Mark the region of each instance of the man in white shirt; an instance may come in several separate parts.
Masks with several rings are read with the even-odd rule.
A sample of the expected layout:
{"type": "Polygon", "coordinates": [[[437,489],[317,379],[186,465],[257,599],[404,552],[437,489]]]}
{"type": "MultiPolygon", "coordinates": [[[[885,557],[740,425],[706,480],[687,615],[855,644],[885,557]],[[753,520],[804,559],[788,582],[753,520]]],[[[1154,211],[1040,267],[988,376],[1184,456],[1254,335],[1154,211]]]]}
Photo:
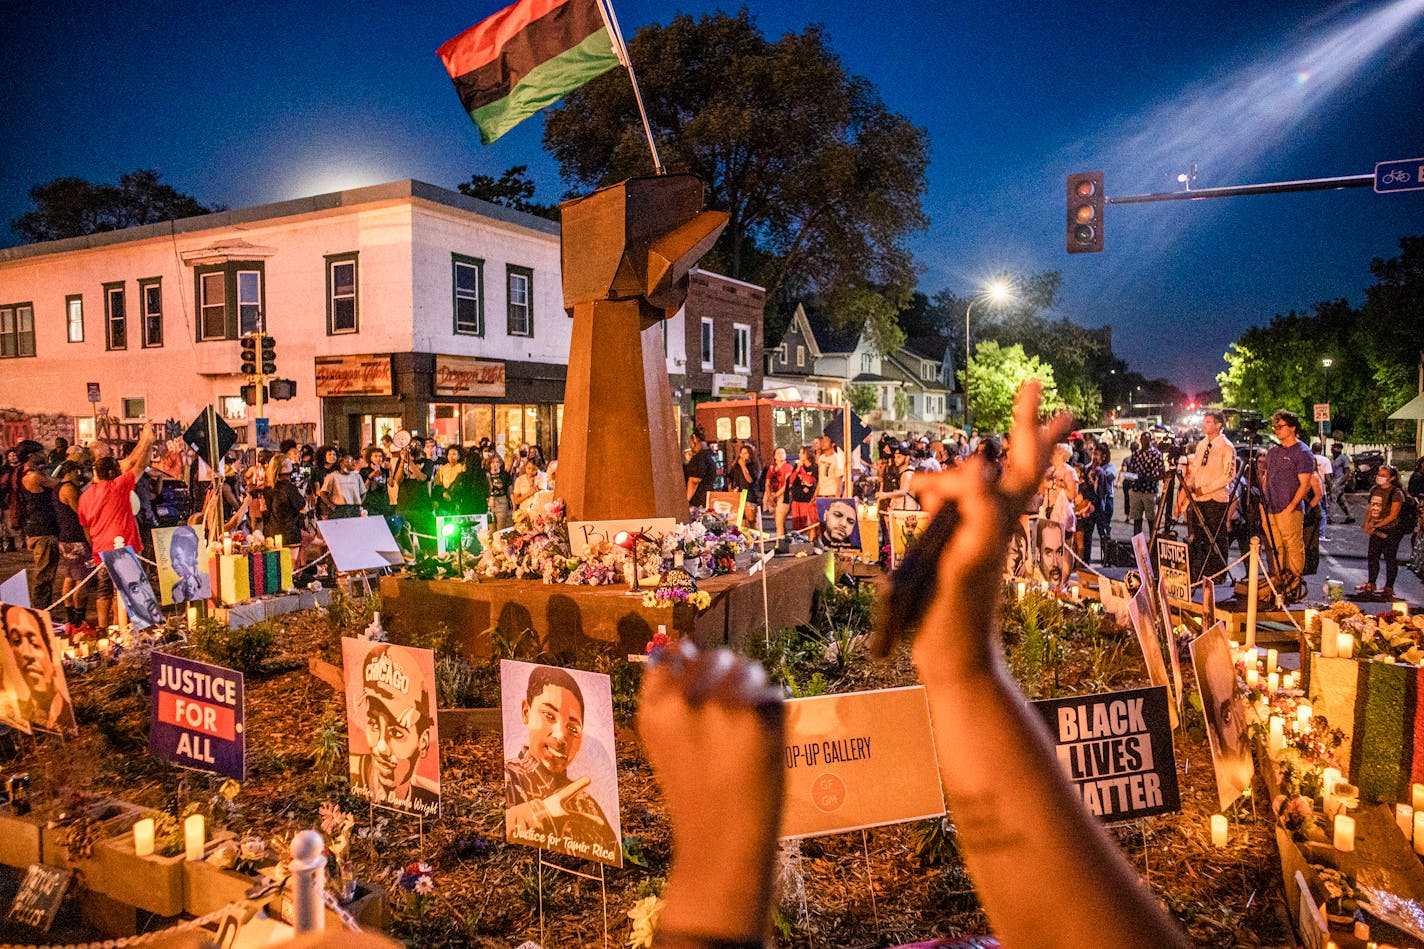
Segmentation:
{"type": "Polygon", "coordinates": [[[844,497],[844,456],[828,436],[821,436],[819,440],[820,451],[817,457],[818,477],[816,495],[820,497],[844,497]]]}
{"type": "Polygon", "coordinates": [[[1204,436],[1198,443],[1186,475],[1187,484],[1193,503],[1188,514],[1191,573],[1194,582],[1203,575],[1214,575],[1225,569],[1230,535],[1225,523],[1228,506],[1228,487],[1235,478],[1236,460],[1233,444],[1223,435],[1224,415],[1216,411],[1207,411],[1203,417],[1204,436]]]}
{"type": "Polygon", "coordinates": [[[333,512],[333,516],[339,518],[360,516],[362,512],[362,502],[364,498],[364,483],[360,475],[353,470],[355,462],[349,451],[343,450],[340,454],[338,468],[327,474],[319,490],[319,494],[333,512]]]}

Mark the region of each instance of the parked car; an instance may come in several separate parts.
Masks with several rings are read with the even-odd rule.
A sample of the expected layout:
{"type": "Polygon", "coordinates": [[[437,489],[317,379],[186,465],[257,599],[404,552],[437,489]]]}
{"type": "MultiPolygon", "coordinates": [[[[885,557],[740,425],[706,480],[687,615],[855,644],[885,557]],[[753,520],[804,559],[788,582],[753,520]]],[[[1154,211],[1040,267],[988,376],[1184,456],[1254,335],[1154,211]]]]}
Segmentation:
{"type": "Polygon", "coordinates": [[[1374,450],[1365,450],[1352,455],[1355,467],[1353,490],[1366,491],[1372,487],[1375,476],[1379,469],[1385,462],[1385,456],[1382,451],[1374,450]]]}
{"type": "Polygon", "coordinates": [[[159,496],[153,504],[159,527],[168,527],[183,524],[191,512],[190,493],[185,483],[177,479],[164,478],[159,496]]]}

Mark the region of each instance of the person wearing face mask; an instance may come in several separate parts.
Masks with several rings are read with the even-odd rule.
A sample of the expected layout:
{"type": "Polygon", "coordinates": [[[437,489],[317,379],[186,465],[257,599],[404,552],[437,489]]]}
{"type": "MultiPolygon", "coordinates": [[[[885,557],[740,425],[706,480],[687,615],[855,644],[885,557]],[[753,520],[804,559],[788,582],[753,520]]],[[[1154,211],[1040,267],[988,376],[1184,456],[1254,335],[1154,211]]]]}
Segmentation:
{"type": "Polygon", "coordinates": [[[1366,594],[1380,593],[1386,601],[1394,597],[1394,584],[1398,571],[1398,549],[1406,528],[1401,518],[1405,502],[1404,493],[1400,487],[1397,469],[1389,465],[1383,465],[1379,470],[1368,498],[1365,521],[1361,528],[1369,538],[1367,569],[1368,581],[1356,588],[1358,592],[1366,594]],[[1377,592],[1375,584],[1379,576],[1380,562],[1382,555],[1385,561],[1385,586],[1377,592]]]}

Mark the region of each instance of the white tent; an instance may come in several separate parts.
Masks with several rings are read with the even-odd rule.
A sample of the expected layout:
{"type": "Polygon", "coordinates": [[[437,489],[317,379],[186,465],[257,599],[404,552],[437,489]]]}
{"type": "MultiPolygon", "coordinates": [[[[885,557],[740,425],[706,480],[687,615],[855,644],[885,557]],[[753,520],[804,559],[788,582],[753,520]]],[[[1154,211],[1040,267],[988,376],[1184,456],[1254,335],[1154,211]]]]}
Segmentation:
{"type": "Polygon", "coordinates": [[[1389,420],[1424,420],[1424,394],[1420,394],[1389,416],[1389,420]]]}

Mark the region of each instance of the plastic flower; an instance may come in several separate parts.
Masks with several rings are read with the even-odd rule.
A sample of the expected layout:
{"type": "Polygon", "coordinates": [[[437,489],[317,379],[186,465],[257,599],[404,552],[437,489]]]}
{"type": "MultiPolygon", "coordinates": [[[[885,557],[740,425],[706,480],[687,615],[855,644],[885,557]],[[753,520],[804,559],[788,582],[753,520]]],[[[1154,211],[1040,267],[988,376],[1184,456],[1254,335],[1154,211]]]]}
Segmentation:
{"type": "Polygon", "coordinates": [[[652,946],[657,921],[665,905],[665,901],[657,896],[648,896],[636,902],[626,915],[630,918],[632,927],[627,945],[633,949],[647,949],[652,946]]]}
{"type": "Polygon", "coordinates": [[[416,879],[414,886],[414,892],[423,895],[428,895],[434,892],[435,886],[433,879],[430,875],[422,875],[416,879]]]}
{"type": "Polygon", "coordinates": [[[263,859],[268,853],[268,847],[265,840],[255,837],[249,837],[242,840],[240,846],[240,858],[244,861],[255,861],[263,859]]]}

